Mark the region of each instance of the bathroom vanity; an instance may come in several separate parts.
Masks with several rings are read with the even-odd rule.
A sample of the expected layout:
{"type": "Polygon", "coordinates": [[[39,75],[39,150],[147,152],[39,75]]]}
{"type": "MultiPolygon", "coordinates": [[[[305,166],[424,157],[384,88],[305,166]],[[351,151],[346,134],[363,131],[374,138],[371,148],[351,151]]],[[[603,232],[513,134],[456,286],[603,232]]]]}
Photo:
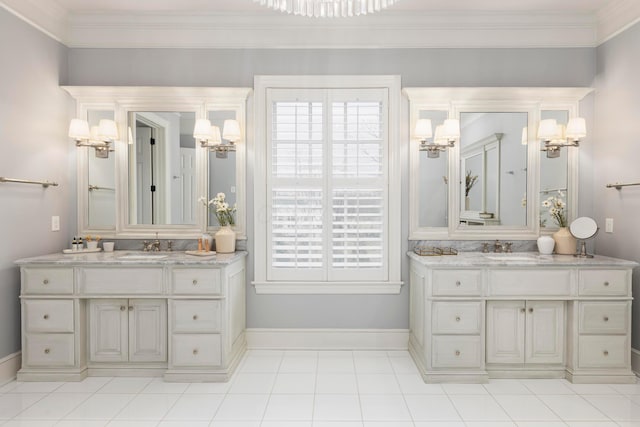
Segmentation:
{"type": "Polygon", "coordinates": [[[487,254],[471,252],[450,256],[422,257],[410,252],[410,351],[423,377],[426,382],[485,382],[490,378],[565,378],[576,383],[635,383],[636,378],[631,369],[631,274],[637,263],[600,256],[590,259],[532,253],[487,254]]]}
{"type": "Polygon", "coordinates": [[[246,348],[245,333],[245,252],[204,257],[189,256],[183,253],[149,253],[130,251],[117,251],[110,253],[72,254],[55,254],[18,260],[21,270],[22,337],[22,367],[17,376],[19,381],[77,381],[89,376],[163,376],[166,381],[228,381],[246,348]]]}

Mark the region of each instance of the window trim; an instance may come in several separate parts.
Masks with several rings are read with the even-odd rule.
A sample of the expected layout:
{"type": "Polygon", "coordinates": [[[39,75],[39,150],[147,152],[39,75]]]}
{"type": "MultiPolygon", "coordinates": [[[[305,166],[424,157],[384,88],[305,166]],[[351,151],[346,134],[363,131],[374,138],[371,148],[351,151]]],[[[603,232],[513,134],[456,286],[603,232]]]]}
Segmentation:
{"type": "Polygon", "coordinates": [[[401,203],[401,164],[400,129],[399,125],[401,98],[401,76],[255,76],[254,81],[255,130],[253,151],[254,193],[254,257],[255,279],[252,283],[259,294],[399,294],[401,289],[401,224],[402,220],[401,203]],[[296,89],[361,89],[378,88],[387,89],[389,95],[388,102],[388,201],[389,205],[388,220],[388,281],[349,282],[341,281],[284,282],[267,280],[267,250],[267,225],[270,214],[267,209],[266,179],[267,175],[267,90],[273,88],[296,89]]]}

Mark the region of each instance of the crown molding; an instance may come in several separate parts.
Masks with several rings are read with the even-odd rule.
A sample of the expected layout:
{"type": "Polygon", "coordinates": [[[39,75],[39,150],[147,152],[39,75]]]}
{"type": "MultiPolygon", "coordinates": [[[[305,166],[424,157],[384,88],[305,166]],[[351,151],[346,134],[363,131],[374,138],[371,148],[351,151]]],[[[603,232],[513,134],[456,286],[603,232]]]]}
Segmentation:
{"type": "Polygon", "coordinates": [[[59,6],[56,2],[52,1],[20,0],[0,0],[0,6],[55,40],[67,45],[67,31],[69,27],[68,19],[69,15],[67,10],[59,6]]]}
{"type": "Polygon", "coordinates": [[[636,0],[620,0],[617,2],[612,2],[598,12],[597,45],[604,43],[640,21],[640,1],[636,0]]]}

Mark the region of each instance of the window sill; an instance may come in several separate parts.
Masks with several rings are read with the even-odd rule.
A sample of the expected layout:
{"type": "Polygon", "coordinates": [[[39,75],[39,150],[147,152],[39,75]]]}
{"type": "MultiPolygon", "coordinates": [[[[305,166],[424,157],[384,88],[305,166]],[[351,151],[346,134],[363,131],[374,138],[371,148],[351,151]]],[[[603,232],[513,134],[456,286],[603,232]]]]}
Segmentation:
{"type": "Polygon", "coordinates": [[[404,282],[397,282],[297,282],[252,282],[255,288],[257,294],[400,294],[401,288],[404,282]]]}

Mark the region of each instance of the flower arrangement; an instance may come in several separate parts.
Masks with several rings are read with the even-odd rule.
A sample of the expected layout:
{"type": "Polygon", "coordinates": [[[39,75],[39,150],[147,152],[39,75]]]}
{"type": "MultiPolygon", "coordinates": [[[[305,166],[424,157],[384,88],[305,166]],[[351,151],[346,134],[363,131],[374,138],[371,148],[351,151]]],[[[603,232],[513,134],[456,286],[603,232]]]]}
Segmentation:
{"type": "Polygon", "coordinates": [[[558,196],[552,196],[543,201],[542,204],[543,207],[547,208],[550,216],[559,227],[567,227],[566,204],[563,199],[565,195],[562,191],[558,191],[558,196]]]}
{"type": "Polygon", "coordinates": [[[238,208],[236,206],[230,207],[228,203],[225,200],[226,196],[225,193],[220,192],[212,199],[207,201],[206,197],[202,197],[198,200],[201,202],[209,209],[213,206],[215,209],[215,214],[217,219],[220,226],[235,225],[234,214],[238,208]]]}
{"type": "Polygon", "coordinates": [[[465,180],[465,196],[468,197],[470,191],[477,181],[478,179],[478,175],[472,175],[472,173],[469,169],[466,173],[465,180]]]}

